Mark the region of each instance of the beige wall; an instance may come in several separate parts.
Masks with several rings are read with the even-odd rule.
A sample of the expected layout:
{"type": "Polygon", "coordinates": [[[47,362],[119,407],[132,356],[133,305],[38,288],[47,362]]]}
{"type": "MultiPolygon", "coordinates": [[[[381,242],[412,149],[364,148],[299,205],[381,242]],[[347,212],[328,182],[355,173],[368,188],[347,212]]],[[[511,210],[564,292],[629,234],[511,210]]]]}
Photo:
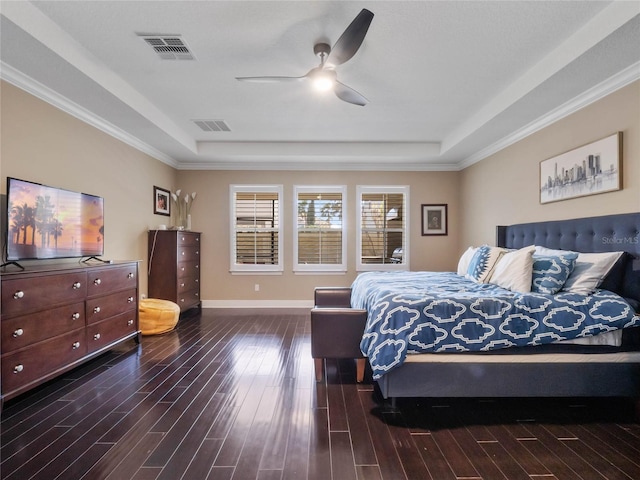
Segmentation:
{"type": "Polygon", "coordinates": [[[203,233],[202,299],[219,303],[236,300],[264,302],[272,300],[310,301],[316,285],[349,285],[355,276],[355,185],[410,185],[411,270],[453,270],[459,255],[468,244],[494,243],[495,225],[541,220],[640,211],[640,82],[637,82],[460,172],[417,172],[177,171],[7,83],[1,83],[2,135],[0,153],[1,193],[6,193],[6,176],[12,176],[105,197],[105,259],[141,259],[141,292],[146,293],[147,229],[169,221],[167,217],[153,215],[153,186],[199,192],[192,209],[193,229],[203,233]],[[229,270],[229,184],[283,184],[285,199],[285,272],[281,275],[230,275],[229,270]],[[292,271],[292,252],[293,185],[328,185],[348,186],[348,272],[344,275],[295,275],[292,271]],[[538,170],[540,161],[619,130],[624,132],[623,153],[624,189],[616,192],[542,205],[538,201],[538,170]],[[446,203],[449,207],[449,236],[421,237],[420,205],[426,203],[446,203]],[[253,291],[255,283],[260,284],[260,292],[253,291]]]}
{"type": "Polygon", "coordinates": [[[460,252],[469,245],[495,244],[495,226],[536,221],[563,219],[640,211],[640,82],[635,82],[538,132],[463,170],[460,175],[461,199],[461,237],[460,252]],[[617,131],[623,131],[623,190],[540,205],[538,186],[540,161],[544,160],[607,136],[617,131]]]}
{"type": "Polygon", "coordinates": [[[146,292],[147,279],[146,275],[147,237],[146,232],[149,226],[161,223],[160,219],[167,219],[153,214],[153,184],[171,189],[175,176],[175,170],[114,138],[3,81],[0,85],[2,126],[0,148],[1,193],[6,195],[6,177],[10,176],[53,186],[102,196],[105,200],[105,259],[145,260],[140,272],[141,291],[146,292]]]}
{"type": "Polygon", "coordinates": [[[202,242],[202,298],[208,300],[230,300],[241,299],[250,301],[281,300],[311,300],[314,286],[345,286],[350,284],[356,276],[355,265],[356,235],[355,231],[356,185],[410,185],[410,268],[416,270],[443,270],[452,268],[452,260],[457,254],[457,246],[459,242],[458,213],[458,172],[333,172],[317,171],[313,172],[279,171],[179,171],[177,186],[198,193],[196,201],[192,207],[192,229],[203,233],[202,242]],[[229,184],[282,184],[284,191],[284,273],[280,275],[233,275],[229,272],[230,238],[229,184]],[[346,275],[302,275],[293,273],[292,243],[293,239],[293,185],[347,185],[348,271],[346,275]],[[447,203],[449,210],[449,236],[421,236],[420,205],[424,203],[447,203]],[[260,292],[254,292],[255,283],[260,284],[260,292]]]}
{"type": "Polygon", "coordinates": [[[141,259],[141,293],[147,292],[147,229],[171,221],[166,217],[154,215],[152,202],[154,185],[173,190],[178,188],[199,193],[192,209],[193,229],[203,232],[202,299],[207,300],[293,300],[310,301],[314,285],[348,285],[355,277],[355,224],[355,186],[359,184],[382,185],[410,185],[411,219],[411,268],[439,270],[451,268],[453,258],[457,255],[458,235],[458,174],[454,172],[421,173],[361,172],[317,172],[177,171],[9,84],[1,83],[2,140],[0,153],[1,193],[6,194],[6,177],[10,176],[105,197],[105,259],[141,259]],[[293,233],[290,220],[293,216],[293,185],[314,185],[329,184],[348,185],[351,222],[349,228],[349,272],[345,275],[293,275],[291,253],[285,253],[285,273],[278,276],[243,276],[229,274],[229,187],[231,183],[244,184],[283,184],[285,194],[285,252],[291,252],[293,233]],[[449,235],[445,237],[422,237],[420,230],[420,207],[421,203],[447,203],[449,207],[449,235]],[[260,284],[260,292],[253,291],[256,283],[260,284]]]}

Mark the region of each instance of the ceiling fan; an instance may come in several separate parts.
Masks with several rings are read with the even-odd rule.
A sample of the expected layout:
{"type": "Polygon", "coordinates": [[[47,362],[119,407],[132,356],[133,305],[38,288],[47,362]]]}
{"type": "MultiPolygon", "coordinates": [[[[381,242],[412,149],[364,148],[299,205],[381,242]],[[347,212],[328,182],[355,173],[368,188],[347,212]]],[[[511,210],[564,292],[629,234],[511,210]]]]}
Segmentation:
{"type": "Polygon", "coordinates": [[[367,9],[363,9],[349,25],[332,47],[325,43],[319,43],[313,46],[314,54],[320,58],[320,66],[311,69],[306,75],[297,77],[279,76],[236,77],[238,81],[261,82],[281,82],[310,81],[317,89],[324,90],[332,89],[337,97],[346,102],[361,106],[367,105],[368,101],[365,97],[350,87],[338,81],[335,67],[344,63],[352,58],[361,46],[373,18],[374,14],[367,9]]]}

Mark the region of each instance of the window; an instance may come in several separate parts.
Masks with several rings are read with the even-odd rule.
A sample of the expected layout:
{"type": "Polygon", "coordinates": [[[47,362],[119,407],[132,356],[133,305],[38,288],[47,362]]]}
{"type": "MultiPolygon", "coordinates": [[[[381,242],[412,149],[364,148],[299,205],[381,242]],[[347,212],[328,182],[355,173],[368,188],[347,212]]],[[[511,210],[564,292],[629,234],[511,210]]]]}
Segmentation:
{"type": "Polygon", "coordinates": [[[232,228],[231,251],[231,272],[271,272],[282,271],[282,235],[281,208],[282,186],[254,186],[230,185],[231,222],[232,228]]]}
{"type": "Polygon", "coordinates": [[[294,271],[346,271],[346,238],[344,217],[346,194],[346,187],[342,186],[323,187],[311,186],[296,186],[293,191],[296,204],[294,223],[296,227],[294,234],[294,271]]]}
{"type": "Polygon", "coordinates": [[[409,225],[407,221],[409,214],[408,208],[409,186],[357,186],[358,207],[357,230],[357,270],[406,270],[409,264],[408,251],[409,225]]]}

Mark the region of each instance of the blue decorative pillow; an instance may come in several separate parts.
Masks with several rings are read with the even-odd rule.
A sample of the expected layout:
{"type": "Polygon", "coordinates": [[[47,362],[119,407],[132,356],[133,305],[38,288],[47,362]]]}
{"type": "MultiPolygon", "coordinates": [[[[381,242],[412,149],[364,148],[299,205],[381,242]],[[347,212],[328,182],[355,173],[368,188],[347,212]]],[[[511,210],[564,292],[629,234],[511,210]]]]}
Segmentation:
{"type": "Polygon", "coordinates": [[[488,283],[492,275],[497,262],[506,251],[505,249],[483,245],[476,250],[469,264],[465,277],[479,283],[488,283]]]}
{"type": "Polygon", "coordinates": [[[559,255],[533,255],[532,285],[531,292],[549,294],[554,294],[561,290],[569,276],[573,272],[578,254],[576,253],[566,253],[559,255]]]}

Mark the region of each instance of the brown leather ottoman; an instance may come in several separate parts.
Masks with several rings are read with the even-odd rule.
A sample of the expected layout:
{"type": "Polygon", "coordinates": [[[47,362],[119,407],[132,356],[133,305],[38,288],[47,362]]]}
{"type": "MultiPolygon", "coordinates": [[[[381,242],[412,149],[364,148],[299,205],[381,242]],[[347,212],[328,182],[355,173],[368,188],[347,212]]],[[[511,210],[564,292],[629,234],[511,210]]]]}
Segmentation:
{"type": "Polygon", "coordinates": [[[355,358],[357,365],[356,378],[358,382],[363,382],[366,358],[360,352],[360,344],[365,328],[367,317],[367,310],[351,309],[350,304],[351,289],[347,287],[317,287],[314,292],[315,306],[311,311],[311,352],[315,362],[316,381],[323,380],[324,360],[328,358],[355,358]]]}

